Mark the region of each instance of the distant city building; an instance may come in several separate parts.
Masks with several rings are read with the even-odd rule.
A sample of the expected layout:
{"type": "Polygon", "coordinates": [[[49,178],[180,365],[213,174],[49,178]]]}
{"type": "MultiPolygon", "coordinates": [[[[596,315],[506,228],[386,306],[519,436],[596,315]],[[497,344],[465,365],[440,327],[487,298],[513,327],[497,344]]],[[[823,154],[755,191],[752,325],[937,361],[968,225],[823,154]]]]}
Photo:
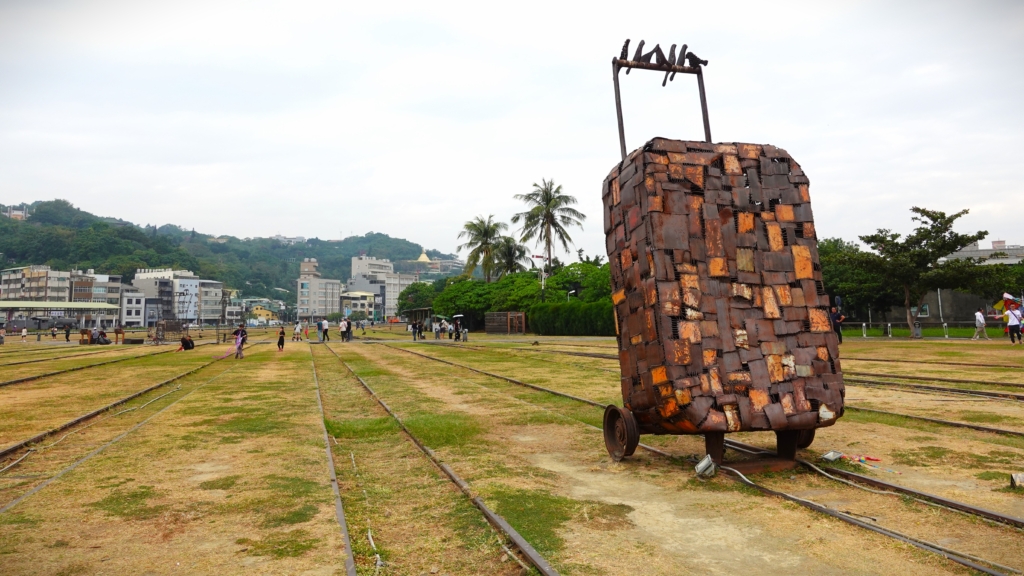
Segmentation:
{"type": "Polygon", "coordinates": [[[0,300],[44,301],[51,302],[70,302],[70,272],[56,271],[45,265],[32,265],[29,266],[0,270],[0,300]]]}
{"type": "MultiPolygon", "coordinates": [[[[97,274],[92,268],[85,271],[77,270],[71,270],[71,301],[82,303],[90,302],[111,304],[119,307],[119,311],[110,317],[98,318],[99,324],[106,325],[109,319],[111,325],[119,321],[123,326],[129,325],[124,322],[129,318],[138,323],[133,322],[132,326],[142,326],[143,316],[143,295],[130,285],[123,284],[121,275],[97,274]],[[125,306],[130,301],[124,298],[123,294],[126,290],[139,294],[131,299],[132,308],[130,313],[125,311],[125,306]],[[134,305],[137,298],[139,305],[134,305]],[[134,317],[137,311],[138,317],[134,317]]],[[[87,328],[98,324],[95,324],[82,326],[87,328]]]]}
{"type": "Polygon", "coordinates": [[[417,274],[403,274],[395,273],[393,265],[389,260],[360,255],[352,258],[352,274],[346,285],[346,292],[367,292],[381,296],[383,306],[377,309],[383,312],[385,318],[397,315],[398,296],[406,288],[420,280],[417,274]]]}
{"type": "Polygon", "coordinates": [[[120,292],[124,286],[121,281],[122,277],[118,275],[97,274],[92,268],[85,271],[77,270],[71,270],[71,302],[96,302],[114,304],[120,304],[120,292]]]}
{"type": "Polygon", "coordinates": [[[123,327],[142,327],[146,326],[145,317],[145,294],[141,291],[131,286],[125,286],[120,293],[120,322],[123,327]]]}
{"type": "Polygon", "coordinates": [[[326,316],[330,314],[340,312],[340,296],[342,289],[342,284],[340,280],[322,278],[318,268],[318,261],[314,258],[305,258],[300,264],[300,277],[296,280],[297,294],[297,316],[300,320],[309,321],[326,316]]]}
{"type": "Polygon", "coordinates": [[[27,205],[23,204],[16,207],[14,206],[4,206],[0,205],[0,214],[14,220],[26,220],[30,213],[27,205]]]}
{"type": "Polygon", "coordinates": [[[991,249],[981,249],[977,241],[976,242],[946,257],[952,259],[975,258],[983,258],[987,260],[983,264],[1016,264],[1024,261],[1024,246],[1017,244],[1008,244],[1003,240],[993,240],[991,244],[991,249]],[[998,253],[1006,254],[998,257],[992,257],[998,253]]]}
{"type": "Polygon", "coordinates": [[[381,313],[383,309],[381,305],[383,299],[379,293],[364,291],[348,291],[341,294],[341,298],[342,312],[347,316],[358,311],[364,312],[369,319],[382,319],[381,313]]]}
{"type": "Polygon", "coordinates": [[[224,298],[222,282],[198,278],[192,271],[167,269],[137,269],[132,285],[144,292],[148,298],[162,299],[159,320],[174,319],[182,322],[216,324],[220,321],[223,313],[225,322],[233,322],[237,320],[226,312],[228,301],[224,298]],[[169,299],[170,318],[166,317],[169,299]],[[167,281],[171,289],[168,293],[167,281]]]}
{"type": "Polygon", "coordinates": [[[269,237],[274,240],[286,245],[290,245],[301,244],[306,242],[306,238],[300,236],[294,237],[287,237],[279,235],[269,237]]]}

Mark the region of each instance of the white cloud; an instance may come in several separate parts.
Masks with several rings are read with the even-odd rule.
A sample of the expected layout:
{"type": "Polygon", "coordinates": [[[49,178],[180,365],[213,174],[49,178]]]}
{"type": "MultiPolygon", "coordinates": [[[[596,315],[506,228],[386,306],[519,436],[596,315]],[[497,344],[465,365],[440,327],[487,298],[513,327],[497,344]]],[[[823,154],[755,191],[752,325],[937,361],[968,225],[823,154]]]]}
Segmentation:
{"type": "MultiPolygon", "coordinates": [[[[1018,138],[1024,127],[1018,99],[1024,88],[1024,10],[1016,3],[701,4],[519,3],[512,5],[389,3],[386,11],[379,4],[210,2],[182,3],[97,2],[93,3],[8,3],[0,10],[0,203],[63,197],[90,211],[145,223],[170,223],[244,237],[279,233],[331,238],[374,230],[453,252],[461,223],[480,213],[507,219],[522,208],[512,198],[543,178],[553,178],[578,199],[589,220],[573,237],[589,254],[604,254],[599,192],[602,179],[619,157],[609,63],[626,37],[664,45],[684,43],[709,62],[706,73],[712,133],[716,140],[776,143],[790,151],[810,175],[819,233],[851,239],[880,227],[907,230],[913,204],[949,211],[972,208],[961,229],[988,229],[993,237],[1024,242],[1017,212],[1006,207],[1023,199],[1018,138]]],[[[631,149],[653,136],[700,138],[702,131],[694,78],[680,77],[663,90],[660,75],[637,71],[622,80],[627,142],[631,149]]]]}

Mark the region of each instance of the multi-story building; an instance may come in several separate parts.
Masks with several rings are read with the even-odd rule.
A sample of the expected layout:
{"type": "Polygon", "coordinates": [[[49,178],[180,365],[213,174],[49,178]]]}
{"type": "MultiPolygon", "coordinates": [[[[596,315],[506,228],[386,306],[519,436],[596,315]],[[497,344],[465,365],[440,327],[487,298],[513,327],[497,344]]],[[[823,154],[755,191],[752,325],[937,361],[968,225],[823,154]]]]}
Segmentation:
{"type": "Polygon", "coordinates": [[[419,281],[418,274],[400,274],[394,272],[393,264],[386,259],[378,259],[366,256],[352,257],[352,275],[346,284],[346,292],[369,292],[380,296],[382,300],[379,311],[383,312],[384,318],[396,316],[397,312],[398,296],[405,288],[419,281]]]}
{"type": "Polygon", "coordinates": [[[380,311],[377,306],[382,302],[382,296],[378,293],[359,291],[341,293],[341,299],[342,311],[346,316],[350,316],[355,312],[364,312],[368,319],[381,318],[380,311]]]}
{"type": "Polygon", "coordinates": [[[201,279],[192,272],[187,270],[157,269],[138,269],[132,284],[145,292],[147,297],[161,298],[166,296],[166,286],[163,295],[155,294],[164,281],[170,281],[170,300],[171,318],[181,321],[209,324],[240,322],[240,307],[233,310],[224,296],[223,282],[201,279]]]}
{"type": "Polygon", "coordinates": [[[49,302],[70,302],[70,272],[56,271],[45,265],[32,265],[23,267],[0,270],[0,300],[44,301],[49,302]]]}
{"type": "Polygon", "coordinates": [[[318,261],[314,258],[305,258],[300,265],[300,277],[296,280],[297,292],[297,316],[300,320],[311,321],[340,311],[340,296],[342,289],[342,284],[340,280],[322,278],[318,268],[318,261]]]}
{"type": "Polygon", "coordinates": [[[294,237],[287,237],[280,235],[276,235],[268,238],[274,240],[286,245],[290,245],[301,244],[306,242],[305,238],[300,236],[294,237]]]}
{"type": "Polygon", "coordinates": [[[155,326],[159,320],[175,320],[174,309],[174,288],[172,280],[164,278],[140,278],[136,276],[131,283],[134,288],[145,295],[144,308],[144,325],[148,327],[155,326]]]}
{"type": "Polygon", "coordinates": [[[982,264],[1006,264],[1011,265],[1019,263],[1024,260],[1024,246],[1017,244],[1008,244],[1003,240],[992,240],[992,249],[981,249],[978,242],[967,246],[959,251],[955,252],[946,258],[953,259],[978,258],[986,260],[982,264]]]}
{"type": "Polygon", "coordinates": [[[71,270],[71,302],[98,302],[119,305],[121,301],[120,294],[125,285],[122,284],[122,277],[118,275],[96,274],[93,269],[89,269],[84,272],[80,270],[71,270]]]}
{"type": "Polygon", "coordinates": [[[145,309],[145,294],[141,291],[130,286],[126,286],[121,289],[120,296],[120,324],[124,327],[141,327],[146,326],[145,309]]]}

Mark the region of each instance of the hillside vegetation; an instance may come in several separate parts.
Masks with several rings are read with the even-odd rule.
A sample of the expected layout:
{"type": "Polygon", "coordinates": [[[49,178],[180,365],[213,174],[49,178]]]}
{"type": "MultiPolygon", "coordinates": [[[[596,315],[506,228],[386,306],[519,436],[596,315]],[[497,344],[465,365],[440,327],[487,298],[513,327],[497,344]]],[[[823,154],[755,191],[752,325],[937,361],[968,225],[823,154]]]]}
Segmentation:
{"type": "MultiPolygon", "coordinates": [[[[202,277],[224,282],[228,287],[242,289],[247,296],[261,296],[289,299],[294,297],[294,283],[302,258],[318,258],[323,276],[345,280],[350,276],[351,258],[361,253],[394,261],[415,260],[423,250],[420,245],[384,234],[372,232],[338,241],[327,241],[314,238],[303,244],[287,245],[265,238],[241,239],[230,237],[218,237],[186,230],[174,225],[142,227],[119,219],[100,217],[81,210],[64,200],[37,202],[27,222],[0,217],[0,252],[6,267],[45,263],[55,269],[95,269],[97,273],[121,274],[128,283],[138,268],[171,268],[192,270],[202,277]],[[288,294],[274,288],[288,290],[288,294]]],[[[455,258],[429,249],[426,253],[432,257],[455,258]]]]}

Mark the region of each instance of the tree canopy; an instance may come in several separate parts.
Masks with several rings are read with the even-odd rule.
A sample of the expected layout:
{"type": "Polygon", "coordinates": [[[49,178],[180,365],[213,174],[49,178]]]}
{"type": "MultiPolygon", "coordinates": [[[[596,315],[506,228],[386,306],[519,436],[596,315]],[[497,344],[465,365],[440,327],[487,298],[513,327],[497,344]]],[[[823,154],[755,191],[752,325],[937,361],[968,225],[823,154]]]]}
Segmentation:
{"type": "Polygon", "coordinates": [[[880,229],[874,234],[859,237],[873,251],[858,261],[861,270],[882,282],[887,289],[896,288],[902,293],[908,327],[912,327],[918,316],[912,313],[912,307],[916,306],[917,314],[921,312],[921,305],[927,292],[938,288],[959,289],[970,288],[972,281],[971,276],[976,272],[977,262],[972,259],[950,259],[945,257],[986,237],[987,231],[981,231],[971,234],[961,234],[954,231],[953,226],[957,219],[968,213],[966,209],[951,215],[941,212],[913,206],[911,220],[919,224],[910,234],[904,236],[887,229],[880,229]]]}

